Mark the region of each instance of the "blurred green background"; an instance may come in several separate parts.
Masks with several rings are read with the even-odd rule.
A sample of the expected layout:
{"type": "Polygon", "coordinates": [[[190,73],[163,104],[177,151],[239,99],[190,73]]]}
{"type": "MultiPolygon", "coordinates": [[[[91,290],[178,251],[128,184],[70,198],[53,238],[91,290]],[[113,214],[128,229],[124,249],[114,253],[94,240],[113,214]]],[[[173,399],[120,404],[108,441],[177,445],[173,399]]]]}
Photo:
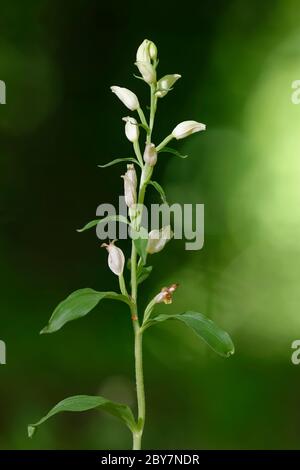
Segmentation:
{"type": "MultiPolygon", "coordinates": [[[[38,332],[45,325],[56,304],[76,288],[117,289],[117,278],[107,270],[107,257],[93,231],[78,234],[75,229],[94,218],[96,207],[103,202],[115,202],[122,191],[121,166],[100,170],[96,165],[131,152],[120,118],[129,113],[109,90],[110,85],[122,85],[134,90],[145,106],[148,96],[146,85],[133,78],[136,48],[146,36],[157,43],[160,57],[159,74],[178,73],[183,75],[172,93],[160,101],[154,141],[159,142],[179,122],[192,118],[208,124],[206,132],[178,143],[177,148],[191,157],[185,161],[163,154],[156,168],[156,177],[164,185],[170,202],[205,203],[205,246],[200,252],[185,251],[183,242],[173,241],[162,254],[153,256],[154,272],[149,282],[143,285],[143,299],[148,300],[165,284],[180,282],[173,306],[162,306],[162,311],[198,310],[217,321],[234,339],[237,354],[227,360],[217,357],[180,325],[168,323],[149,330],[145,338],[145,377],[147,397],[147,419],[144,448],[249,449],[300,448],[298,433],[299,421],[300,368],[291,363],[291,342],[300,338],[299,297],[300,255],[299,183],[300,171],[300,107],[291,103],[291,83],[300,77],[300,12],[298,0],[245,0],[203,1],[187,4],[127,2],[120,3],[79,0],[13,2],[2,0],[0,10],[0,79],[7,83],[7,104],[0,107],[0,153],[1,205],[0,209],[1,301],[0,339],[7,343],[7,365],[0,366],[0,449],[104,449],[131,448],[131,435],[116,419],[94,412],[60,415],[43,426],[32,441],[26,438],[26,425],[41,417],[56,402],[72,394],[100,394],[135,406],[131,323],[126,309],[105,301],[86,318],[69,324],[56,334],[40,337],[38,332]]],[[[122,242],[121,247],[128,252],[128,242],[122,242]]],[[[155,194],[150,192],[148,202],[155,199],[155,194]]]]}

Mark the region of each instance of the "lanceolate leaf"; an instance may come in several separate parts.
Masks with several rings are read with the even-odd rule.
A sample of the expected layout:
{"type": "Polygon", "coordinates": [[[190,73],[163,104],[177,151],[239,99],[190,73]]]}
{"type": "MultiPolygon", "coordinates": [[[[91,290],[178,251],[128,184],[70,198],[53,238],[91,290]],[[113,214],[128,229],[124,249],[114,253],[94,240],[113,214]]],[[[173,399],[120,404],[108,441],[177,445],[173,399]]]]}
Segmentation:
{"type": "Polygon", "coordinates": [[[52,315],[47,326],[42,329],[41,334],[56,332],[63,327],[66,323],[84,316],[90,312],[99,302],[101,300],[105,298],[109,299],[118,300],[126,303],[131,306],[130,300],[126,296],[113,292],[99,292],[89,288],[85,288],[76,291],[71,294],[57,306],[52,315]]]}
{"type": "Polygon", "coordinates": [[[127,262],[126,263],[126,268],[129,270],[131,270],[131,258],[128,258],[127,262]]]}
{"type": "Polygon", "coordinates": [[[114,165],[119,163],[126,162],[132,162],[138,164],[140,167],[140,164],[137,159],[136,159],[133,157],[127,157],[123,158],[118,158],[111,161],[103,165],[98,165],[98,167],[102,168],[106,168],[114,165]]]}
{"type": "Polygon", "coordinates": [[[137,278],[137,283],[138,285],[145,281],[151,273],[151,272],[153,268],[152,266],[148,266],[146,267],[142,267],[139,271],[138,269],[137,278]]]}
{"type": "MultiPolygon", "coordinates": [[[[139,76],[135,74],[133,74],[134,77],[143,81],[144,81],[144,78],[139,76]]],[[[147,108],[149,108],[148,105],[147,108]]]]}
{"type": "Polygon", "coordinates": [[[180,158],[184,159],[188,157],[188,155],[184,155],[180,154],[177,150],[170,147],[164,147],[158,152],[161,153],[169,153],[174,155],[180,158]]]}
{"type": "Polygon", "coordinates": [[[166,195],[164,190],[160,184],[158,182],[150,180],[148,184],[150,184],[156,189],[159,194],[161,198],[163,203],[167,203],[166,195]]]}
{"type": "Polygon", "coordinates": [[[211,320],[200,313],[191,311],[190,311],[175,315],[159,315],[150,319],[148,323],[146,323],[145,328],[163,321],[175,319],[180,321],[193,330],[195,334],[205,341],[215,352],[224,357],[228,357],[234,353],[234,345],[228,333],[220,328],[211,320]]]}
{"type": "Polygon", "coordinates": [[[143,264],[146,264],[147,254],[146,250],[148,242],[148,234],[146,230],[142,228],[141,228],[140,232],[132,232],[133,241],[137,252],[140,257],[141,257],[143,264]]]}
{"type": "Polygon", "coordinates": [[[80,229],[77,229],[77,232],[81,232],[80,233],[91,228],[95,226],[99,223],[106,223],[112,221],[116,221],[124,223],[126,223],[128,226],[130,223],[126,217],[121,215],[112,215],[114,216],[109,216],[105,217],[102,219],[98,219],[91,221],[85,225],[85,226],[80,229]]]}
{"type": "Polygon", "coordinates": [[[120,404],[106,399],[100,396],[93,396],[79,395],[64,399],[53,407],[42,419],[35,423],[28,426],[28,436],[32,438],[38,426],[39,426],[53,416],[62,412],[78,412],[87,411],[93,409],[103,410],[120,419],[132,432],[136,429],[136,424],[131,409],[126,405],[120,404]]]}

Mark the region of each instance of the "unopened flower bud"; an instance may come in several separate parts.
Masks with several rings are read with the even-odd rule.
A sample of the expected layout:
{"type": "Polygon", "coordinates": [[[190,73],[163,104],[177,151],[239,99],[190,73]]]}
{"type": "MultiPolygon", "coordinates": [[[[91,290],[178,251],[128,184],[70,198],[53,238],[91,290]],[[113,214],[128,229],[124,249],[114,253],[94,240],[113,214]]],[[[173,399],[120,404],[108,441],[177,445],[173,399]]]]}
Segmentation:
{"type": "Polygon", "coordinates": [[[137,110],[140,106],[137,96],[130,90],[129,89],[117,86],[111,86],[111,91],[115,94],[116,94],[118,98],[122,101],[125,106],[132,111],[133,111],[137,110]]]}
{"type": "Polygon", "coordinates": [[[152,62],[141,61],[137,61],[135,64],[138,68],[145,82],[149,83],[147,84],[152,84],[156,82],[156,73],[155,69],[151,63],[152,62]]]}
{"type": "Polygon", "coordinates": [[[153,61],[156,61],[157,57],[157,48],[154,42],[150,41],[149,51],[150,57],[153,61]]]}
{"type": "Polygon", "coordinates": [[[137,187],[137,176],[136,171],[134,165],[135,164],[127,164],[127,170],[126,174],[131,181],[135,188],[137,187]]]}
{"type": "Polygon", "coordinates": [[[157,152],[154,144],[152,143],[148,143],[150,144],[146,144],[145,149],[143,156],[144,161],[150,166],[152,167],[155,166],[155,165],[157,161],[157,152]]]}
{"type": "Polygon", "coordinates": [[[137,180],[135,170],[133,166],[134,165],[128,165],[127,167],[127,171],[124,175],[120,176],[123,178],[124,182],[124,193],[126,205],[130,208],[134,206],[136,204],[137,200],[136,187],[137,189],[137,180]]]}
{"type": "Polygon", "coordinates": [[[172,87],[179,78],[181,78],[181,75],[177,74],[168,74],[170,75],[166,75],[159,80],[157,84],[157,87],[156,96],[160,98],[164,97],[172,88],[172,87]]]}
{"type": "Polygon", "coordinates": [[[170,225],[164,227],[160,230],[155,229],[151,231],[150,232],[148,236],[147,253],[152,254],[160,252],[165,246],[168,241],[173,237],[173,233],[170,225]]]}
{"type": "Polygon", "coordinates": [[[172,284],[171,286],[162,288],[160,293],[155,297],[155,303],[160,303],[171,304],[172,302],[172,296],[175,291],[178,287],[178,284],[172,284]]]}
{"type": "Polygon", "coordinates": [[[125,262],[125,258],[123,253],[121,249],[115,246],[115,241],[112,242],[108,244],[104,243],[100,246],[106,248],[108,252],[108,265],[112,272],[118,276],[120,276],[123,272],[125,262]]]}
{"type": "Polygon", "coordinates": [[[172,136],[177,139],[177,140],[182,139],[194,133],[205,130],[206,129],[206,125],[195,121],[189,120],[191,121],[186,121],[182,122],[176,126],[172,132],[172,136]]]}
{"type": "Polygon", "coordinates": [[[138,123],[136,119],[128,116],[128,117],[121,118],[126,122],[125,127],[125,133],[127,138],[130,142],[134,142],[138,141],[139,137],[139,128],[138,123]]]}
{"type": "Polygon", "coordinates": [[[155,44],[151,41],[147,39],[145,39],[138,48],[136,56],[136,61],[139,62],[150,62],[152,58],[152,60],[156,60],[157,56],[157,49],[155,44]]]}

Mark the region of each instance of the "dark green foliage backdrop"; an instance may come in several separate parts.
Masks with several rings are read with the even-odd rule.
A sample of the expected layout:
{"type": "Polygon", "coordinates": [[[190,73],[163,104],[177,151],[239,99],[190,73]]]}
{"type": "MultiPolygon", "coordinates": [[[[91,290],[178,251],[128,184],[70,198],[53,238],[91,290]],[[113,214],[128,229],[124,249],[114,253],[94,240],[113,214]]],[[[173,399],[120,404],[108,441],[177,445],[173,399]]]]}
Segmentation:
{"type": "Polygon", "coordinates": [[[144,104],[148,96],[143,84],[133,78],[135,49],[146,36],[159,45],[160,73],[181,73],[183,77],[175,86],[175,90],[160,102],[155,139],[158,143],[181,120],[195,119],[207,124],[207,132],[179,143],[180,152],[191,154],[186,161],[163,154],[156,169],[171,202],[205,203],[205,247],[199,252],[185,251],[183,244],[175,240],[154,262],[153,276],[144,289],[145,301],[167,283],[181,283],[171,310],[175,313],[187,308],[201,311],[217,321],[234,339],[237,354],[228,361],[215,356],[180,325],[166,324],[149,331],[145,340],[145,367],[148,412],[144,446],[150,448],[298,448],[300,366],[291,365],[291,342],[300,337],[299,302],[299,149],[300,106],[291,104],[291,83],[300,77],[300,12],[297,0],[255,0],[199,1],[189,5],[101,2],[97,0],[2,2],[0,8],[0,78],[7,84],[7,104],[0,107],[0,174],[1,184],[0,243],[1,263],[0,338],[7,343],[7,365],[0,367],[0,449],[130,448],[130,433],[113,419],[101,414],[61,415],[45,425],[31,442],[26,438],[26,425],[43,415],[55,402],[69,395],[99,393],[135,406],[132,353],[132,331],[126,308],[105,301],[90,315],[45,338],[38,335],[57,303],[76,288],[116,289],[116,278],[107,270],[106,255],[93,231],[79,234],[75,230],[94,217],[96,208],[102,201],[115,203],[122,190],[121,167],[100,170],[96,165],[130,153],[120,118],[129,113],[110,92],[109,85],[121,85],[135,90],[144,104]]]}

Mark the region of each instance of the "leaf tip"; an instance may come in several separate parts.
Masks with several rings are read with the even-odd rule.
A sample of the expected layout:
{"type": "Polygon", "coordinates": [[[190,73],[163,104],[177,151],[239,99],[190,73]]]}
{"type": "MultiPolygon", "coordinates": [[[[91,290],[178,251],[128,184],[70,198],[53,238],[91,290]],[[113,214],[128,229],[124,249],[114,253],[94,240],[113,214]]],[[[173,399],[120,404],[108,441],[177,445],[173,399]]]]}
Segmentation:
{"type": "Polygon", "coordinates": [[[232,349],[229,350],[226,355],[227,358],[232,357],[230,356],[234,355],[235,351],[235,349],[233,345],[232,349]]]}
{"type": "Polygon", "coordinates": [[[32,425],[28,425],[27,430],[28,437],[31,438],[34,436],[36,429],[36,427],[32,425]]]}
{"type": "Polygon", "coordinates": [[[39,334],[42,335],[42,334],[46,334],[50,332],[49,330],[49,326],[48,325],[46,326],[41,330],[39,334]]]}

